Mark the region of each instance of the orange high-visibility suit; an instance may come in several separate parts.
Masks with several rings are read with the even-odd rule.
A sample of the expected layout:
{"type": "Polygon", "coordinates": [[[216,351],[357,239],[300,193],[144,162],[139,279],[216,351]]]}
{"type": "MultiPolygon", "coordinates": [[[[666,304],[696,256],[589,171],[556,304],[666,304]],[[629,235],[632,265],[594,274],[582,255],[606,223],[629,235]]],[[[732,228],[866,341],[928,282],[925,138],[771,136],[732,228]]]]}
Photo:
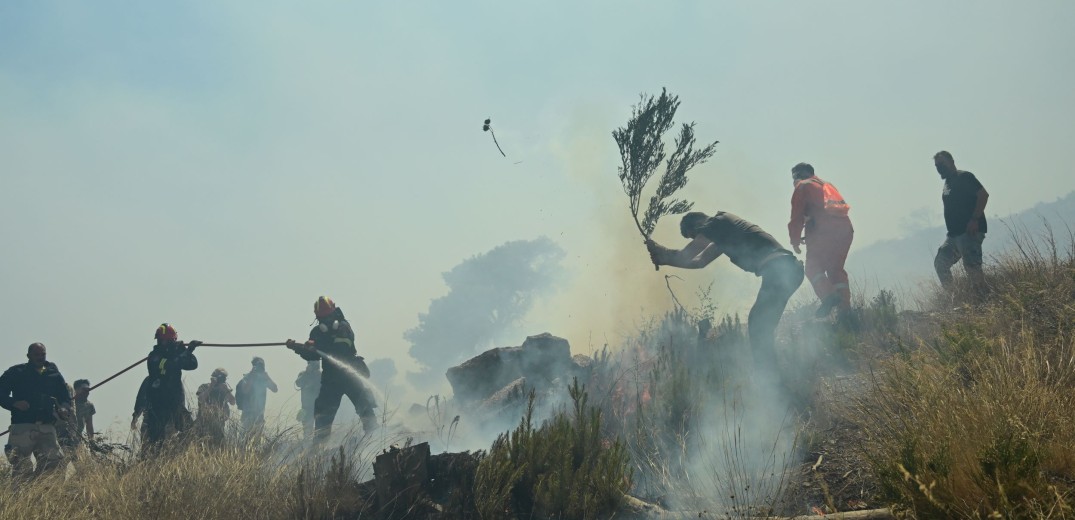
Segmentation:
{"type": "Polygon", "coordinates": [[[788,225],[789,237],[793,245],[806,243],[805,274],[819,299],[825,302],[827,298],[839,296],[839,305],[844,308],[850,307],[850,295],[848,275],[844,268],[847,255],[852,242],[854,230],[848,215],[850,207],[833,185],[813,175],[796,183],[791,202],[791,218],[788,225]],[[802,236],[804,228],[806,233],[804,242],[802,236]]]}

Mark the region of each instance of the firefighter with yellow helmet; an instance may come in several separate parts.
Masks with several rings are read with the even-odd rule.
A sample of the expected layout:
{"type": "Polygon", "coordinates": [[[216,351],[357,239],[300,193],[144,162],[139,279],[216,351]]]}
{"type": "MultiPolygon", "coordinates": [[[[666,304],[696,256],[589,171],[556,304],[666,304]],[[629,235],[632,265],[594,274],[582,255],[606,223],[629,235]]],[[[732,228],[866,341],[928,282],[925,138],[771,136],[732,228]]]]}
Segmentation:
{"type": "Polygon", "coordinates": [[[378,427],[374,408],[378,405],[372,393],[367,387],[365,381],[369,376],[369,370],[362,357],[357,355],[354,332],[342,311],[330,298],[321,295],[314,304],[314,313],[318,323],[311,329],[307,342],[299,343],[289,339],[286,345],[306,361],[321,361],[321,387],[314,404],[315,442],[322,442],[330,435],[333,421],[344,396],[349,398],[361,420],[365,432],[370,433],[378,427]]]}

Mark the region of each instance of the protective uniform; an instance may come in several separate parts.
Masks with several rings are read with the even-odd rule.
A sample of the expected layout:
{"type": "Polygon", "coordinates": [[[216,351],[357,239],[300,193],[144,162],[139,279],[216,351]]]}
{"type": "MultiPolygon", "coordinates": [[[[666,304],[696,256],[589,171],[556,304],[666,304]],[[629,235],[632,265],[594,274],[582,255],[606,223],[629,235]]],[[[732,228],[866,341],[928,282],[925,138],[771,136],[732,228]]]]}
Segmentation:
{"type": "Polygon", "coordinates": [[[354,343],[354,333],[342,312],[330,299],[323,297],[314,305],[318,323],[311,331],[305,348],[299,348],[295,351],[306,361],[321,360],[321,387],[314,404],[315,441],[324,441],[331,432],[331,427],[344,395],[350,399],[362,422],[364,431],[368,433],[377,428],[377,422],[374,410],[377,404],[373,395],[363,384],[363,380],[369,377],[369,370],[362,357],[358,356],[354,343]]]}
{"type": "Polygon", "coordinates": [[[848,215],[850,207],[834,186],[815,176],[797,180],[791,202],[791,218],[788,225],[789,237],[793,245],[803,243],[802,233],[805,227],[806,258],[805,263],[805,275],[812,285],[817,296],[823,303],[822,310],[828,310],[837,305],[844,309],[850,306],[849,278],[844,266],[853,238],[854,231],[848,215]]]}
{"type": "MultiPolygon", "coordinates": [[[[182,381],[182,371],[196,370],[199,363],[192,352],[199,342],[192,342],[190,346],[178,341],[173,328],[165,323],[158,330],[157,336],[159,343],[154,346],[147,359],[148,378],[143,384],[144,396],[144,415],[145,437],[143,441],[148,445],[160,445],[167,435],[169,426],[177,432],[184,430],[191,423],[191,415],[185,405],[185,393],[182,381]]],[[[139,412],[137,399],[135,413],[139,412]]]]}

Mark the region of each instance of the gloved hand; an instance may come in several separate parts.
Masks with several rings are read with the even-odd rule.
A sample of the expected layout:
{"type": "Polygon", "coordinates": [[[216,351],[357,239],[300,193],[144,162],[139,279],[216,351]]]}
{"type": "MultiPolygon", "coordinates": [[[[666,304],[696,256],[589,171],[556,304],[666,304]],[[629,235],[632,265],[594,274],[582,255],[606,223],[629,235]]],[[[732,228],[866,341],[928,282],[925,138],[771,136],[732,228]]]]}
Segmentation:
{"type": "Polygon", "coordinates": [[[286,342],[286,346],[297,353],[300,351],[309,351],[313,345],[312,341],[308,341],[304,343],[299,343],[289,338],[286,342]]]}
{"type": "Polygon", "coordinates": [[[204,342],[196,340],[192,340],[187,344],[188,350],[189,352],[193,352],[195,348],[203,344],[204,342]]]}

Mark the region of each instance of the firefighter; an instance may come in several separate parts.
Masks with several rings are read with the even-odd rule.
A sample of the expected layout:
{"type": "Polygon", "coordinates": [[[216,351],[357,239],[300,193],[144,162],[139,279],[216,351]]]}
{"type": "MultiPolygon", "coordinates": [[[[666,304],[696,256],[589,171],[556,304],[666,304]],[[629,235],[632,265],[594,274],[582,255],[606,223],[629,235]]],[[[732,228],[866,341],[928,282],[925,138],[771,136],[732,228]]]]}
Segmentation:
{"type": "Polygon", "coordinates": [[[368,434],[377,428],[377,421],[374,409],[377,405],[373,395],[364,384],[363,379],[369,378],[369,370],[362,357],[358,356],[354,343],[355,336],[341,309],[328,297],[320,296],[315,303],[314,311],[317,322],[305,343],[298,343],[289,338],[286,345],[307,361],[321,360],[321,386],[314,403],[315,442],[324,442],[331,432],[331,427],[344,395],[349,398],[362,422],[364,432],[368,434]]]}
{"type": "Polygon", "coordinates": [[[800,245],[806,244],[805,273],[821,303],[816,312],[817,317],[826,317],[836,307],[843,316],[850,308],[851,295],[848,275],[844,266],[853,238],[854,230],[848,215],[850,207],[835,186],[817,177],[812,166],[806,163],[800,163],[791,168],[792,178],[795,186],[791,201],[791,216],[788,226],[790,242],[795,252],[801,253],[800,245]],[[805,239],[803,233],[805,227],[805,239]]]}
{"type": "Polygon", "coordinates": [[[172,432],[182,432],[191,422],[191,415],[185,404],[185,393],[182,381],[182,371],[197,370],[198,362],[193,350],[203,342],[197,341],[186,343],[179,341],[176,329],[168,323],[163,323],[157,329],[154,336],[156,343],[147,359],[148,377],[143,383],[144,398],[140,404],[136,398],[135,417],[131,424],[133,428],[140,412],[144,412],[144,445],[148,447],[159,447],[172,432]]]}

